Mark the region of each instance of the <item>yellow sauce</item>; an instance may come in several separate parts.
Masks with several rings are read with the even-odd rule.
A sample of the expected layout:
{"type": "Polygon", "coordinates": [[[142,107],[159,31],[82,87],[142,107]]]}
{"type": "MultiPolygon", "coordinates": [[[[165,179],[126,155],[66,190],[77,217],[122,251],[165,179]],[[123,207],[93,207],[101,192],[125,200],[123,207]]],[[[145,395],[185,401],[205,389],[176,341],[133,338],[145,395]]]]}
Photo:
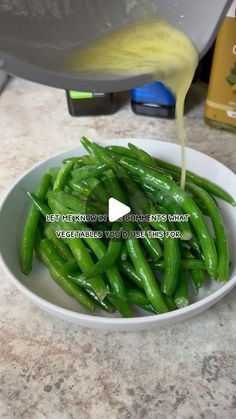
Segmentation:
{"type": "Polygon", "coordinates": [[[176,107],[177,131],[181,147],[182,168],[181,183],[181,187],[184,188],[185,182],[186,163],[185,158],[185,137],[183,119],[185,98],[193,77],[198,61],[198,54],[196,49],[188,36],[162,19],[155,19],[123,27],[103,37],[96,41],[90,43],[87,47],[76,52],[70,57],[69,64],[72,69],[82,72],[94,72],[102,74],[107,74],[123,76],[133,76],[143,74],[151,74],[154,80],[162,81],[165,85],[169,86],[176,96],[176,107]]]}

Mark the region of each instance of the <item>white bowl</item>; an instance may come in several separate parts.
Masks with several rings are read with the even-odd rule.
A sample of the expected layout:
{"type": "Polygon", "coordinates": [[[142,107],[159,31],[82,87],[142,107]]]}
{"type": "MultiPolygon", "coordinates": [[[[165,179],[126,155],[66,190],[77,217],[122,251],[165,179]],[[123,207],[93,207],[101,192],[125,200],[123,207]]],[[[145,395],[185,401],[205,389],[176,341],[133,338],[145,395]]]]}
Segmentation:
{"type": "MultiPolygon", "coordinates": [[[[218,201],[229,236],[230,256],[231,256],[230,279],[226,284],[209,280],[198,295],[197,301],[185,308],[159,315],[143,315],[139,317],[124,319],[114,315],[108,315],[101,313],[92,315],[87,313],[82,307],[68,296],[52,281],[43,265],[36,260],[33,267],[33,271],[28,277],[22,274],[19,264],[19,246],[22,229],[30,202],[26,195],[26,191],[34,191],[41,176],[51,167],[60,165],[63,159],[70,156],[85,154],[83,148],[79,148],[59,154],[37,165],[21,177],[6,194],[0,209],[0,249],[3,267],[6,273],[16,286],[30,299],[45,310],[61,318],[76,322],[83,326],[107,329],[128,331],[146,329],[162,326],[187,319],[203,311],[218,301],[232,289],[236,283],[236,209],[222,201],[218,201]]],[[[236,175],[222,164],[210,157],[187,147],[187,167],[193,171],[219,184],[224,188],[236,199],[236,175]]],[[[175,144],[157,141],[140,139],[118,139],[100,142],[103,146],[113,143],[121,145],[126,145],[131,142],[145,149],[153,155],[171,162],[180,164],[180,147],[175,144]]]]}

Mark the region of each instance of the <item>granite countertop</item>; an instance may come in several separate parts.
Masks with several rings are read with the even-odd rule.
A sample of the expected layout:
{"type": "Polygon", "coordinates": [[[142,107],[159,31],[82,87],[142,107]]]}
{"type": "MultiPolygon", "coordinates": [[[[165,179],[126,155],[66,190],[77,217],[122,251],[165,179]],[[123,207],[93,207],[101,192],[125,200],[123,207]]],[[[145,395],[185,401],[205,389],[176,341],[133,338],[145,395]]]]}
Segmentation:
{"type": "MultiPolygon", "coordinates": [[[[46,313],[25,298],[12,284],[1,270],[0,275],[0,418],[94,419],[165,418],[195,419],[234,418],[236,405],[235,389],[236,377],[235,355],[236,339],[236,289],[214,306],[193,319],[165,328],[145,332],[119,333],[86,329],[60,320],[46,313]]],[[[1,142],[0,167],[0,191],[1,197],[15,179],[37,162],[55,153],[76,147],[82,134],[93,139],[131,137],[142,137],[177,142],[174,121],[158,120],[134,115],[125,102],[125,96],[120,98],[121,108],[119,112],[109,117],[96,117],[73,118],[68,114],[64,92],[51,88],[15,79],[7,87],[0,97],[0,120],[1,142]]],[[[236,135],[211,129],[203,123],[203,101],[205,90],[203,85],[194,85],[188,99],[188,112],[186,116],[186,128],[189,145],[214,157],[236,172],[236,135]]]]}

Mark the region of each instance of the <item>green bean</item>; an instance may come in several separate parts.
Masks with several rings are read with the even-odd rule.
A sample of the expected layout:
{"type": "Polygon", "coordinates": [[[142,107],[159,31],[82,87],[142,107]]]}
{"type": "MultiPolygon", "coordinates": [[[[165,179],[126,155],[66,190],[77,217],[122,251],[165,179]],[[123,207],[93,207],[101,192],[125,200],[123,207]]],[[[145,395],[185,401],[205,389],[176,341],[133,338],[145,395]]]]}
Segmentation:
{"type": "Polygon", "coordinates": [[[57,176],[60,169],[60,167],[53,167],[51,168],[50,168],[48,172],[51,177],[51,178],[54,184],[55,179],[57,176]]]}
{"type": "MultiPolygon", "coordinates": [[[[193,232],[191,230],[191,226],[187,227],[187,230],[190,230],[191,232],[192,237],[187,240],[188,244],[198,253],[201,254],[201,249],[199,244],[193,232]]],[[[156,195],[158,195],[154,193],[155,189],[150,184],[149,186],[146,182],[142,183],[142,187],[144,188],[145,192],[147,192],[150,197],[157,202],[156,195]]],[[[179,225],[180,229],[182,232],[181,237],[182,239],[187,237],[186,234],[186,227],[179,225]]],[[[155,213],[155,211],[152,206],[151,208],[151,212],[153,216],[155,213]]],[[[154,227],[154,228],[158,230],[158,223],[157,225],[155,222],[154,227]]],[[[159,226],[159,230],[163,230],[163,225],[161,226],[159,226]]],[[[190,234],[188,233],[187,233],[189,238],[190,234]]]]}
{"type": "Polygon", "coordinates": [[[136,151],[136,153],[134,153],[134,149],[130,150],[123,147],[117,146],[113,146],[106,147],[106,151],[107,150],[110,157],[114,159],[119,163],[120,161],[123,157],[127,157],[143,163],[150,167],[151,167],[163,174],[170,179],[172,179],[172,177],[170,173],[166,170],[157,166],[154,158],[151,156],[145,151],[133,145],[130,146],[135,147],[136,151]],[[113,147],[114,148],[115,151],[113,151],[113,147]],[[117,147],[117,150],[115,150],[116,147],[117,147]],[[154,165],[153,163],[154,160],[154,165]]]}
{"type": "MultiPolygon", "coordinates": [[[[137,214],[143,213],[144,215],[149,214],[150,205],[151,205],[147,198],[134,182],[127,179],[124,182],[124,184],[126,189],[129,197],[129,203],[133,211],[137,214]]],[[[147,225],[139,224],[140,228],[146,233],[144,238],[142,240],[144,246],[151,257],[153,261],[157,261],[161,257],[163,253],[159,243],[157,239],[148,236],[147,232],[150,230],[147,225]]]]}
{"type": "Polygon", "coordinates": [[[203,202],[206,207],[211,218],[212,223],[215,235],[217,252],[218,252],[218,278],[223,281],[227,281],[229,276],[229,255],[227,235],[225,229],[221,215],[221,214],[212,197],[203,189],[196,185],[186,182],[186,189],[189,190],[203,202]]]}
{"type": "Polygon", "coordinates": [[[61,255],[59,254],[53,244],[50,240],[46,238],[42,238],[39,244],[38,251],[40,257],[40,253],[43,249],[49,261],[51,261],[51,262],[56,269],[58,268],[59,269],[62,267],[65,262],[61,255]]]}
{"type": "Polygon", "coordinates": [[[114,306],[106,298],[102,301],[99,300],[96,294],[93,290],[93,287],[91,282],[85,280],[81,280],[79,274],[69,274],[67,276],[64,267],[65,265],[58,254],[56,254],[55,250],[47,246],[49,254],[48,255],[49,259],[53,262],[55,268],[58,268],[58,276],[65,281],[69,280],[68,279],[81,288],[94,300],[99,307],[110,313],[114,312],[114,306]]]}
{"type": "Polygon", "coordinates": [[[167,305],[170,311],[173,311],[177,309],[177,306],[175,301],[174,298],[166,295],[165,294],[164,298],[167,305]]]}
{"type": "MultiPolygon", "coordinates": [[[[187,169],[186,176],[186,180],[195,184],[201,187],[210,193],[221,199],[226,201],[232,205],[236,207],[236,203],[233,197],[226,191],[218,185],[192,172],[188,170],[187,169]]],[[[178,166],[156,158],[155,157],[155,161],[158,167],[163,168],[169,172],[173,177],[175,179],[178,181],[180,180],[181,172],[182,169],[178,166]]]]}
{"type": "Polygon", "coordinates": [[[88,197],[84,195],[77,190],[73,190],[70,186],[66,185],[64,189],[64,191],[65,193],[70,194],[70,195],[75,197],[81,201],[88,201],[88,197]]]}
{"type": "MultiPolygon", "coordinates": [[[[107,251],[95,265],[90,271],[88,271],[81,276],[82,279],[86,279],[91,278],[97,274],[101,274],[105,272],[112,267],[120,254],[122,244],[122,240],[120,239],[110,239],[107,251]]],[[[118,223],[113,223],[112,231],[116,231],[118,228],[118,223]]]]}
{"type": "MultiPolygon", "coordinates": [[[[164,237],[164,259],[168,260],[168,265],[167,263],[162,284],[162,292],[168,295],[173,295],[176,287],[180,256],[179,255],[179,251],[178,240],[174,238],[168,237],[164,237]]],[[[126,179],[125,183],[130,199],[130,204],[132,209],[137,213],[156,215],[156,211],[152,204],[134,182],[126,179]]],[[[168,231],[170,226],[173,228],[171,224],[166,222],[159,221],[149,222],[155,229],[157,229],[168,231]]],[[[166,214],[165,210],[159,208],[159,212],[166,214]]],[[[154,246],[154,238],[150,239],[153,248],[154,246]]],[[[145,239],[144,242],[145,245],[145,239]]]]}
{"type": "MultiPolygon", "coordinates": [[[[154,307],[154,308],[159,310],[159,312],[163,312],[168,311],[168,309],[163,299],[155,278],[148,265],[145,259],[140,247],[137,239],[127,239],[126,242],[127,249],[133,263],[136,269],[138,268],[140,271],[146,294],[150,302],[154,307]]],[[[114,195],[117,194],[116,196],[120,195],[121,189],[118,182],[117,188],[114,188],[114,195]]],[[[123,225],[127,227],[129,230],[134,228],[130,223],[125,222],[123,225]]],[[[124,195],[125,201],[122,202],[127,202],[126,198],[124,195]]]]}
{"type": "Polygon", "coordinates": [[[88,223],[94,231],[101,231],[103,234],[104,232],[103,237],[103,241],[106,242],[107,240],[105,236],[106,233],[109,229],[110,231],[110,225],[108,223],[104,222],[94,222],[92,223],[88,223]]]}
{"type": "Polygon", "coordinates": [[[52,212],[48,205],[47,205],[37,196],[33,193],[28,192],[28,195],[32,201],[35,207],[41,214],[45,217],[50,214],[52,213],[52,212]]]}
{"type": "MultiPolygon", "coordinates": [[[[178,273],[180,264],[180,254],[178,240],[175,238],[168,237],[164,237],[163,241],[164,247],[164,259],[165,267],[164,274],[161,285],[161,291],[166,295],[172,296],[176,288],[177,282],[178,273]]],[[[166,211],[162,207],[158,207],[158,212],[161,214],[167,215],[166,211]]],[[[154,228],[158,226],[160,222],[155,221],[150,223],[154,228]]],[[[168,229],[175,230],[172,222],[168,222],[168,229]]],[[[167,226],[165,226],[165,231],[167,231],[167,226]]],[[[162,221],[161,224],[165,225],[162,221]]],[[[164,227],[161,228],[163,231],[164,227]]],[[[153,213],[153,210],[150,211],[153,213]]]]}
{"type": "Polygon", "coordinates": [[[180,252],[181,250],[181,258],[184,259],[194,259],[194,255],[192,253],[190,249],[185,247],[184,244],[181,243],[180,252]]]}
{"type": "MultiPolygon", "coordinates": [[[[89,269],[93,264],[92,258],[88,252],[82,241],[82,239],[78,238],[71,238],[66,241],[80,268],[83,272],[89,269]]],[[[100,300],[104,299],[107,293],[107,288],[105,285],[101,276],[93,277],[93,290],[97,295],[100,300]]],[[[53,212],[54,210],[50,204],[50,208],[38,199],[34,194],[30,194],[30,196],[35,205],[44,216],[53,212]]],[[[70,223],[63,222],[59,222],[54,224],[65,230],[70,230],[71,228],[70,223]]],[[[49,197],[49,201],[54,199],[49,197]]]]}
{"type": "Polygon", "coordinates": [[[124,193],[120,187],[119,183],[113,171],[111,170],[110,170],[106,172],[102,179],[102,181],[107,191],[109,191],[110,196],[120,201],[125,204],[128,202],[124,193]]]}
{"type": "Polygon", "coordinates": [[[202,286],[206,278],[206,274],[204,270],[195,269],[191,271],[191,275],[192,281],[197,292],[202,286]]]}
{"type": "MultiPolygon", "coordinates": [[[[156,215],[156,211],[153,205],[145,195],[143,191],[141,190],[140,189],[136,183],[130,180],[126,180],[123,182],[128,194],[129,198],[129,203],[132,209],[135,214],[152,215],[156,215]]],[[[160,220],[161,221],[150,221],[149,224],[151,225],[157,230],[167,231],[168,227],[167,223],[160,220]]]]}
{"type": "Polygon", "coordinates": [[[129,306],[127,302],[121,299],[115,294],[109,294],[107,298],[117,309],[124,318],[128,318],[133,316],[133,311],[129,306]]]}
{"type": "Polygon", "coordinates": [[[127,251],[126,245],[125,242],[125,240],[122,244],[120,256],[121,261],[126,261],[128,256],[127,251]]]}
{"type": "Polygon", "coordinates": [[[164,242],[164,260],[165,266],[164,275],[161,282],[161,290],[164,294],[172,297],[176,289],[178,278],[178,274],[180,263],[180,255],[179,248],[175,241],[177,239],[167,240],[165,237],[164,242]]]}
{"type": "Polygon", "coordinates": [[[147,251],[153,262],[157,262],[163,255],[163,251],[157,239],[156,239],[152,237],[148,237],[148,233],[149,229],[146,225],[143,224],[139,226],[144,232],[145,234],[145,236],[142,240],[142,242],[147,251]]]}
{"type": "MultiPolygon", "coordinates": [[[[106,272],[109,281],[111,286],[114,291],[121,299],[126,300],[125,290],[122,278],[118,270],[115,266],[111,266],[106,272]]],[[[103,242],[98,238],[90,238],[82,238],[93,251],[98,259],[101,259],[106,253],[106,248],[103,242]]],[[[86,224],[77,222],[75,223],[70,223],[68,227],[68,223],[60,223],[63,227],[64,230],[75,230],[77,229],[81,231],[93,231],[87,227],[86,224]]],[[[50,202],[50,206],[61,214],[66,214],[71,213],[70,211],[53,198],[49,197],[50,202]]],[[[88,265],[81,270],[85,273],[94,265],[90,261],[90,266],[88,265]]],[[[79,262],[79,258],[80,254],[76,257],[75,250],[76,250],[73,246],[72,252],[78,261],[79,266],[82,267],[79,262]]],[[[78,238],[76,239],[70,239],[67,243],[71,246],[72,243],[77,240],[82,241],[78,238]]],[[[87,257],[91,258],[87,251],[87,257]]],[[[94,282],[95,277],[93,277],[94,282]]]]}
{"type": "MultiPolygon", "coordinates": [[[[139,288],[143,289],[142,279],[141,278],[137,273],[130,263],[131,262],[126,261],[121,263],[120,264],[120,268],[122,273],[128,278],[139,288]]],[[[175,310],[177,307],[173,298],[166,295],[163,295],[163,297],[170,311],[171,310],[175,310]]]]}
{"type": "Polygon", "coordinates": [[[136,289],[132,289],[128,288],[126,292],[127,298],[128,303],[137,305],[139,306],[149,308],[148,312],[151,309],[152,312],[158,313],[152,306],[149,302],[146,296],[141,290],[136,289]]]}
{"type": "MultiPolygon", "coordinates": [[[[125,300],[126,298],[124,283],[119,271],[115,265],[113,266],[112,266],[105,272],[111,286],[114,292],[120,299],[125,300]]],[[[106,254],[106,248],[102,241],[101,240],[97,238],[93,240],[94,239],[88,238],[90,239],[86,239],[86,241],[93,251],[99,260],[100,259],[106,254]]],[[[85,230],[85,227],[81,227],[83,231],[83,229],[85,230]]],[[[90,231],[87,227],[86,231],[90,231]]]]}
{"type": "MultiPolygon", "coordinates": [[[[86,248],[83,243],[82,239],[78,238],[74,238],[72,239],[68,239],[67,242],[82,272],[85,272],[91,268],[94,264],[92,259],[86,248]]],[[[100,300],[103,300],[107,294],[107,288],[101,276],[98,275],[93,277],[92,283],[94,292],[95,292],[100,300]]],[[[60,226],[65,230],[69,230],[70,226],[66,222],[61,223],[60,221],[60,226]]]]}
{"type": "MultiPolygon", "coordinates": [[[[85,272],[91,269],[95,265],[89,253],[83,243],[82,239],[78,237],[74,238],[70,238],[66,240],[68,245],[74,256],[82,272],[85,272]]],[[[100,300],[104,299],[107,293],[107,288],[100,274],[93,277],[93,289],[97,295],[100,300]]],[[[75,223],[70,223],[63,221],[59,221],[58,224],[62,230],[73,230],[77,229],[72,225],[75,223]]],[[[62,212],[58,210],[60,204],[56,202],[53,198],[49,197],[49,204],[52,209],[57,211],[61,214],[62,212]]],[[[68,211],[63,214],[70,213],[68,211]]],[[[79,225],[79,223],[76,223],[76,226],[79,225]]]]}
{"type": "MultiPolygon", "coordinates": [[[[206,207],[201,200],[197,198],[197,197],[190,193],[189,194],[192,199],[193,199],[200,209],[205,216],[209,216],[209,215],[208,211],[206,207]]],[[[186,187],[185,186],[185,190],[188,192],[189,192],[186,187]]]]}
{"type": "Polygon", "coordinates": [[[129,203],[132,209],[135,214],[149,214],[150,208],[152,204],[141,189],[140,189],[138,185],[130,179],[123,179],[123,185],[127,193],[129,203]]]}
{"type": "MultiPolygon", "coordinates": [[[[228,202],[234,206],[236,206],[236,203],[233,197],[226,191],[218,185],[192,172],[187,169],[186,175],[186,179],[191,182],[203,188],[217,197],[228,202]]],[[[154,158],[154,160],[158,169],[164,170],[164,172],[169,173],[175,180],[179,181],[181,176],[181,167],[174,164],[169,163],[160,159],[154,158]]],[[[118,156],[119,158],[126,157],[130,158],[135,159],[134,153],[131,150],[121,146],[107,146],[108,152],[118,156]]]]}
{"type": "MultiPolygon", "coordinates": [[[[206,265],[204,261],[200,259],[184,259],[180,260],[180,267],[183,269],[188,269],[192,270],[197,269],[202,270],[206,270],[206,265]]],[[[164,260],[162,260],[155,263],[151,262],[150,265],[153,270],[159,271],[163,271],[166,269],[166,265],[164,260]]]]}
{"type": "MultiPolygon", "coordinates": [[[[192,269],[191,272],[191,276],[194,287],[196,291],[197,294],[199,289],[200,288],[201,288],[205,280],[206,276],[206,274],[205,270],[201,269],[192,269]]],[[[192,261],[194,260],[194,256],[192,254],[189,250],[183,248],[182,251],[182,257],[183,257],[192,261]]]]}
{"type": "MultiPolygon", "coordinates": [[[[82,136],[81,142],[85,148],[90,154],[94,155],[101,164],[107,164],[110,168],[115,170],[119,169],[118,172],[120,175],[120,172],[124,173],[124,170],[115,163],[113,159],[112,160],[106,150],[96,144],[91,142],[86,138],[82,136]]],[[[121,189],[119,184],[114,174],[113,170],[107,170],[102,180],[109,195],[115,198],[124,203],[127,201],[125,195],[121,189]]]]}
{"type": "MultiPolygon", "coordinates": [[[[184,223],[178,223],[179,230],[181,231],[181,239],[188,239],[187,241],[190,246],[198,253],[201,254],[201,251],[200,246],[195,236],[191,230],[189,223],[188,223],[182,222],[184,223]],[[186,226],[185,224],[187,224],[187,228],[186,226]],[[190,237],[191,234],[191,239],[190,237]]],[[[144,182],[145,183],[140,184],[151,199],[152,198],[156,203],[157,201],[157,196],[160,191],[161,190],[155,192],[155,188],[154,188],[150,185],[144,182]]],[[[151,226],[152,224],[157,231],[159,229],[165,231],[167,230],[163,223],[158,222],[154,221],[155,222],[150,222],[151,226]]],[[[153,204],[150,208],[150,214],[153,215],[156,213],[155,208],[154,210],[153,204]]],[[[181,209],[176,209],[176,213],[181,211],[181,209]]],[[[174,201],[175,205],[179,205],[175,203],[174,201]]]]}
{"type": "MultiPolygon", "coordinates": [[[[155,216],[157,212],[154,206],[150,200],[146,196],[142,190],[140,189],[136,183],[130,180],[126,180],[123,182],[129,197],[129,203],[131,207],[133,212],[136,214],[150,215],[155,216]]],[[[161,230],[165,232],[169,230],[168,223],[162,219],[158,220],[150,220],[149,223],[155,230],[161,230]]]]}
{"type": "MultiPolygon", "coordinates": [[[[40,216],[40,213],[37,208],[33,205],[31,207],[27,217],[22,236],[21,242],[20,253],[21,267],[23,274],[27,275],[31,272],[32,268],[33,257],[35,242],[36,232],[40,216]]],[[[45,174],[40,181],[36,193],[37,196],[40,200],[44,200],[48,191],[49,186],[51,181],[51,175],[45,174]]]]}
{"type": "Polygon", "coordinates": [[[157,168],[155,161],[152,156],[150,156],[147,152],[136,146],[130,143],[129,142],[128,146],[134,156],[135,159],[155,169],[157,168]]]}
{"type": "Polygon", "coordinates": [[[86,137],[82,137],[81,139],[81,143],[88,153],[96,158],[100,164],[106,164],[111,168],[115,170],[117,169],[117,165],[115,161],[110,157],[106,150],[101,147],[97,144],[95,143],[91,143],[86,137]]]}
{"type": "MultiPolygon", "coordinates": [[[[168,308],[163,298],[158,286],[156,279],[147,262],[146,261],[144,256],[139,245],[138,239],[132,238],[127,238],[126,243],[128,253],[132,261],[136,271],[138,272],[141,277],[144,289],[146,294],[149,301],[153,306],[159,313],[163,313],[168,311],[168,308]]],[[[126,223],[126,231],[129,232],[133,230],[134,226],[130,223],[126,223]]]]}
{"type": "Polygon", "coordinates": [[[100,176],[108,167],[106,163],[105,164],[103,163],[104,164],[94,165],[90,165],[75,169],[71,172],[72,177],[76,179],[78,181],[88,178],[95,178],[100,176]]]}
{"type": "Polygon", "coordinates": [[[87,197],[89,196],[91,198],[93,195],[93,189],[90,185],[90,187],[83,182],[78,182],[72,179],[71,179],[67,181],[67,185],[74,191],[79,193],[87,197]]]}
{"type": "Polygon", "coordinates": [[[78,302],[87,309],[93,313],[95,309],[95,305],[93,301],[76,285],[70,282],[67,278],[61,271],[59,267],[57,262],[55,262],[55,249],[48,239],[43,239],[40,244],[39,251],[40,256],[43,262],[47,267],[49,271],[51,277],[64,291],[67,294],[78,302]]]}
{"type": "Polygon", "coordinates": [[[185,271],[180,270],[179,275],[177,288],[175,293],[174,298],[177,308],[181,308],[185,307],[189,305],[188,285],[188,283],[186,273],[185,271]]]}
{"type": "Polygon", "coordinates": [[[91,206],[92,207],[96,209],[96,214],[102,214],[107,215],[108,211],[108,208],[107,203],[105,204],[100,201],[101,202],[96,202],[93,200],[87,200],[86,204],[87,212],[87,213],[91,210],[91,206]]]}
{"type": "Polygon", "coordinates": [[[130,159],[124,158],[121,162],[128,170],[139,175],[143,181],[150,184],[155,187],[161,188],[165,192],[171,194],[175,200],[187,214],[190,214],[190,219],[200,242],[209,275],[216,279],[217,275],[217,269],[218,263],[216,250],[214,241],[211,235],[205,219],[203,215],[195,203],[177,184],[149,167],[138,164],[130,159]]]}
{"type": "Polygon", "coordinates": [[[69,176],[70,176],[72,170],[75,162],[76,161],[72,160],[68,162],[61,167],[55,179],[53,186],[53,190],[62,190],[66,184],[69,176]]]}
{"type": "Polygon", "coordinates": [[[195,235],[195,234],[192,233],[192,238],[185,243],[188,243],[197,254],[202,256],[202,252],[200,246],[200,245],[195,235]]]}
{"type": "Polygon", "coordinates": [[[40,243],[43,238],[45,238],[43,233],[43,229],[41,224],[40,221],[37,227],[35,238],[35,241],[34,250],[36,254],[39,254],[38,250],[39,248],[40,243]]]}
{"type": "Polygon", "coordinates": [[[122,273],[134,283],[137,287],[142,288],[143,288],[142,280],[140,276],[128,260],[127,260],[119,263],[119,267],[122,273]]]}
{"type": "MultiPolygon", "coordinates": [[[[175,238],[164,237],[163,244],[164,242],[164,258],[165,268],[163,277],[161,283],[161,290],[163,294],[170,296],[174,294],[177,284],[178,275],[180,264],[180,256],[179,241],[175,238]]],[[[164,208],[160,206],[157,206],[157,209],[160,214],[165,214],[168,219],[168,211],[164,208]]],[[[168,221],[169,227],[171,231],[175,231],[175,226],[173,222],[168,221]]]]}
{"type": "Polygon", "coordinates": [[[68,279],[75,284],[76,284],[82,288],[88,290],[93,291],[92,286],[92,285],[91,281],[81,279],[80,276],[80,272],[66,273],[66,268],[65,270],[63,265],[62,270],[62,271],[66,276],[67,274],[68,279]]]}
{"type": "Polygon", "coordinates": [[[109,313],[114,313],[115,309],[115,307],[110,300],[106,297],[101,301],[97,296],[95,292],[91,289],[86,288],[85,291],[96,303],[100,308],[108,312],[109,313]]]}
{"type": "Polygon", "coordinates": [[[76,165],[85,166],[91,165],[98,164],[98,163],[95,157],[90,155],[83,155],[85,156],[77,157],[76,163],[78,164],[76,165]]]}
{"type": "MultiPolygon", "coordinates": [[[[99,144],[91,143],[87,138],[83,137],[82,136],[81,141],[81,142],[86,149],[90,154],[94,155],[100,164],[104,163],[108,165],[116,175],[118,178],[127,177],[127,174],[125,170],[119,165],[118,165],[116,161],[110,157],[108,150],[98,145],[99,144]]],[[[124,194],[122,198],[122,190],[120,190],[120,198],[115,198],[118,199],[124,203],[124,194]]],[[[111,179],[108,180],[112,181],[111,179]]]]}
{"type": "Polygon", "coordinates": [[[68,157],[64,159],[63,158],[62,164],[63,162],[63,165],[68,163],[72,161],[72,159],[75,163],[77,161],[77,157],[73,156],[74,157],[68,157]]]}
{"type": "MultiPolygon", "coordinates": [[[[183,214],[183,210],[181,208],[172,197],[172,196],[164,194],[161,190],[147,185],[144,182],[143,187],[145,191],[145,186],[152,195],[156,202],[161,205],[166,209],[167,209],[170,216],[174,215],[175,214],[181,215],[183,214]]],[[[179,222],[175,222],[177,226],[181,233],[181,239],[184,240],[189,240],[191,239],[193,234],[192,233],[190,225],[188,221],[177,221],[179,222]]]]}
{"type": "Polygon", "coordinates": [[[106,149],[110,152],[114,153],[115,155],[124,156],[130,158],[135,158],[134,153],[132,150],[122,146],[113,145],[111,146],[107,146],[106,149]]]}
{"type": "Polygon", "coordinates": [[[81,167],[92,165],[98,164],[97,163],[96,159],[91,156],[85,155],[83,156],[77,156],[69,157],[63,160],[63,164],[65,164],[70,162],[73,160],[75,163],[74,167],[76,168],[81,167]]]}
{"type": "Polygon", "coordinates": [[[150,303],[147,303],[149,304],[143,305],[138,306],[143,309],[143,310],[154,314],[158,314],[157,312],[150,303]]]}
{"type": "Polygon", "coordinates": [[[63,266],[63,270],[65,273],[69,275],[70,274],[78,270],[79,268],[79,266],[75,258],[73,258],[73,259],[66,262],[63,266]]]}
{"type": "Polygon", "coordinates": [[[62,256],[65,261],[69,261],[73,259],[73,256],[69,248],[66,244],[65,242],[64,242],[56,236],[55,232],[55,228],[53,228],[53,226],[47,223],[46,225],[45,223],[44,233],[47,239],[49,239],[53,244],[57,250],[60,255],[62,256]]]}
{"type": "Polygon", "coordinates": [[[56,192],[51,192],[47,195],[54,197],[58,202],[67,207],[75,211],[80,214],[85,214],[87,213],[92,215],[96,215],[97,213],[97,208],[92,204],[91,204],[87,201],[82,201],[80,200],[76,197],[62,191],[54,191],[56,192]]]}
{"type": "MultiPolygon", "coordinates": [[[[93,290],[92,284],[89,280],[81,279],[80,274],[81,273],[69,273],[71,274],[67,274],[68,279],[73,283],[78,285],[80,287],[85,290],[85,291],[96,303],[99,307],[110,313],[113,313],[115,309],[114,305],[109,301],[107,297],[106,297],[101,301],[93,290]]],[[[62,271],[65,275],[65,270],[63,266],[62,271]]]]}
{"type": "MultiPolygon", "coordinates": [[[[137,273],[130,263],[131,262],[125,261],[120,264],[120,268],[122,273],[128,278],[139,288],[143,289],[142,279],[141,278],[137,273]]],[[[163,297],[170,311],[171,310],[175,310],[177,307],[173,298],[168,296],[169,295],[163,295],[163,297]]],[[[148,311],[155,311],[151,305],[152,309],[153,310],[151,310],[146,307],[146,308],[141,304],[139,304],[140,306],[148,311]]],[[[126,293],[127,295],[127,290],[126,293]]]]}
{"type": "Polygon", "coordinates": [[[107,204],[109,199],[109,195],[107,191],[102,184],[101,181],[95,178],[88,178],[83,180],[84,184],[88,186],[88,188],[90,188],[93,194],[95,200],[104,204],[107,204]]]}

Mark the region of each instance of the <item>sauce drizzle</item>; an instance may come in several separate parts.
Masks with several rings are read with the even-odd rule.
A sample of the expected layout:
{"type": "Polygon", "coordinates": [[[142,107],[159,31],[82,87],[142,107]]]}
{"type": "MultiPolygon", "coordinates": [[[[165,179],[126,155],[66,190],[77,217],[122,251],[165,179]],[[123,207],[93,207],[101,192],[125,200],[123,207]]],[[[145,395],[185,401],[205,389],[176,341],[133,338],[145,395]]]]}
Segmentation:
{"type": "Polygon", "coordinates": [[[198,61],[198,54],[196,49],[189,37],[183,32],[171,25],[167,21],[158,18],[122,27],[110,33],[95,41],[91,42],[83,49],[75,51],[69,59],[68,64],[73,71],[88,72],[104,75],[105,74],[124,76],[130,75],[151,74],[154,81],[161,81],[170,88],[176,94],[176,112],[177,132],[181,148],[181,160],[182,164],[181,183],[181,187],[184,188],[186,173],[185,140],[184,121],[183,121],[185,97],[191,84],[198,61]]]}

